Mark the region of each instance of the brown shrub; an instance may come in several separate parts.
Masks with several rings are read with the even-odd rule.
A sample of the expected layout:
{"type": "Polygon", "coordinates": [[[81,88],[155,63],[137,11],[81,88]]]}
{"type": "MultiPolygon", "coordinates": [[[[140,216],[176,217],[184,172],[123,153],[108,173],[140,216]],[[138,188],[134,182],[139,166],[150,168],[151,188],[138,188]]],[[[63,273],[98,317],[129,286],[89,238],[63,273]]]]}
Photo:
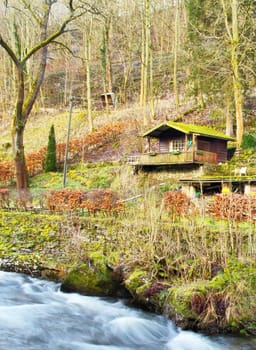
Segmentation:
{"type": "Polygon", "coordinates": [[[65,189],[61,190],[57,190],[51,191],[45,195],[46,202],[45,204],[46,208],[55,211],[73,211],[77,209],[87,209],[90,213],[94,213],[98,211],[107,212],[107,213],[120,211],[123,206],[122,202],[118,194],[109,190],[95,190],[88,192],[82,190],[65,189]]]}
{"type": "Polygon", "coordinates": [[[81,205],[82,208],[86,208],[89,212],[94,214],[98,211],[106,212],[107,213],[120,211],[123,207],[123,204],[118,194],[110,190],[98,189],[91,191],[87,193],[81,205]]]}
{"type": "Polygon", "coordinates": [[[214,196],[214,200],[208,207],[209,212],[215,217],[220,219],[224,219],[238,221],[243,221],[248,220],[252,216],[255,211],[256,207],[256,203],[255,198],[240,194],[234,193],[229,193],[227,194],[217,194],[214,196]]]}
{"type": "Polygon", "coordinates": [[[48,192],[45,196],[46,201],[45,204],[46,208],[51,210],[54,211],[73,211],[73,210],[81,208],[81,204],[86,194],[86,191],[69,189],[64,189],[60,190],[55,190],[48,192]]]}
{"type": "Polygon", "coordinates": [[[14,178],[14,167],[13,162],[9,161],[4,161],[0,163],[0,182],[7,183],[10,181],[12,181],[14,178]]]}
{"type": "Polygon", "coordinates": [[[190,306],[192,311],[199,315],[205,310],[206,305],[206,301],[204,296],[197,293],[195,293],[192,297],[190,304],[191,304],[190,306]]]}
{"type": "Polygon", "coordinates": [[[190,213],[190,211],[194,210],[195,208],[193,203],[189,197],[185,194],[181,192],[175,191],[170,191],[165,194],[164,199],[165,204],[167,209],[169,213],[172,217],[186,215],[190,213]]]}

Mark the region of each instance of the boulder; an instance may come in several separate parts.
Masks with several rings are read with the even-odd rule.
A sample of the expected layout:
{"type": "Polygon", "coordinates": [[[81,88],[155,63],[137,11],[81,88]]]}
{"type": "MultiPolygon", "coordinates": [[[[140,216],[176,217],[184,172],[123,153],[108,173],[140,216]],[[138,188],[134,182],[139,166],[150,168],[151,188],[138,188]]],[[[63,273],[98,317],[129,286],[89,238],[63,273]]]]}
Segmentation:
{"type": "Polygon", "coordinates": [[[107,262],[106,257],[100,254],[96,253],[91,255],[86,262],[75,267],[69,271],[63,282],[61,286],[61,290],[65,292],[75,292],[87,295],[100,296],[123,297],[127,297],[128,293],[122,285],[122,281],[120,280],[120,276],[116,274],[115,269],[108,266],[107,262]]]}

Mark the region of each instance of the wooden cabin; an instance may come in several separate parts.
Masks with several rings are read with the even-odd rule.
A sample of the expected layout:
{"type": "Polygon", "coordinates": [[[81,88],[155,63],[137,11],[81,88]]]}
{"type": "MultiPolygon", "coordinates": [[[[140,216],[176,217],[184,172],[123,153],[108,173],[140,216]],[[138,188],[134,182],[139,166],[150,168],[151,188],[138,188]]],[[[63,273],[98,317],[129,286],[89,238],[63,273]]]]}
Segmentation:
{"type": "Polygon", "coordinates": [[[108,103],[108,106],[111,106],[116,107],[117,103],[117,99],[115,94],[112,92],[108,92],[110,93],[102,94],[101,93],[101,98],[102,106],[105,108],[108,103]]]}
{"type": "Polygon", "coordinates": [[[235,141],[235,139],[227,136],[224,134],[219,132],[212,128],[203,126],[167,121],[144,133],[142,137],[147,138],[147,145],[144,153],[133,158],[130,163],[143,166],[152,166],[178,164],[197,164],[201,165],[206,163],[219,164],[227,161],[227,145],[228,141],[235,141]]]}

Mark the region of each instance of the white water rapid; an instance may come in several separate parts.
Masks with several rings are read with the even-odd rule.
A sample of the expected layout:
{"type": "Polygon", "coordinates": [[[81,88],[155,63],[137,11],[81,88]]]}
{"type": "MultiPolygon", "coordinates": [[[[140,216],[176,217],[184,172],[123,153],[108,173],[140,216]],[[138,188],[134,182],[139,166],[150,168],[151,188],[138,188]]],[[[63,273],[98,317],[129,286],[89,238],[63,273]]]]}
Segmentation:
{"type": "Polygon", "coordinates": [[[2,272],[0,270],[0,350],[141,350],[203,350],[256,349],[256,343],[252,344],[237,342],[235,338],[228,339],[223,337],[213,339],[191,332],[177,330],[171,322],[163,317],[147,313],[127,306],[122,301],[102,298],[82,296],[78,294],[66,294],[59,291],[59,285],[52,282],[41,280],[18,274],[2,272]]]}

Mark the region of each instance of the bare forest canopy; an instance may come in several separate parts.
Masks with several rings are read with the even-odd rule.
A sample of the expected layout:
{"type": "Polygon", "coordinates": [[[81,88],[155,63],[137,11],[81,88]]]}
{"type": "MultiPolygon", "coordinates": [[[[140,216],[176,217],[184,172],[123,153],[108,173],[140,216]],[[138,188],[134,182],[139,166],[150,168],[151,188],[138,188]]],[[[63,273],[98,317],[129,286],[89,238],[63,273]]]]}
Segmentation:
{"type": "MultiPolygon", "coordinates": [[[[147,107],[148,115],[141,114],[142,122],[147,124],[158,117],[156,107],[159,100],[169,100],[169,118],[176,118],[188,110],[207,110],[207,123],[215,124],[230,135],[234,134],[239,139],[244,132],[244,127],[251,123],[256,111],[255,94],[255,79],[256,65],[255,61],[256,5],[255,0],[134,0],[52,1],[52,7],[48,27],[51,35],[73,9],[86,8],[83,15],[71,22],[65,33],[48,46],[46,69],[43,82],[33,110],[48,108],[67,109],[70,96],[82,97],[80,104],[84,109],[97,110],[101,107],[100,95],[106,92],[114,92],[118,99],[118,106],[134,103],[138,103],[143,107],[147,107]]],[[[0,25],[0,33],[20,60],[39,42],[39,34],[35,28],[35,23],[40,17],[41,1],[11,0],[1,0],[0,5],[1,20],[0,25]]],[[[14,112],[17,95],[17,83],[15,65],[4,49],[0,48],[0,119],[10,119],[14,112]]],[[[33,78],[37,72],[40,57],[39,53],[30,57],[24,66],[25,74],[25,88],[28,92],[34,82],[33,78]]]]}

